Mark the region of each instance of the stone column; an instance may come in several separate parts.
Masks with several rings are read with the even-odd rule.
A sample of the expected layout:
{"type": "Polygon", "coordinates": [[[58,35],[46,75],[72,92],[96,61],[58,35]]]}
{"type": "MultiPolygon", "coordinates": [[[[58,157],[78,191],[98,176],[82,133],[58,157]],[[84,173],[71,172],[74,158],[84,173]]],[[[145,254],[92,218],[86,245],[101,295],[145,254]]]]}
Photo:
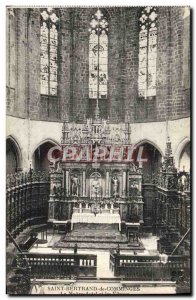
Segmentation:
{"type": "Polygon", "coordinates": [[[121,197],[123,192],[122,185],[122,174],[120,174],[119,179],[119,194],[121,197]]]}
{"type": "Polygon", "coordinates": [[[119,205],[120,215],[122,221],[123,219],[123,204],[121,202],[119,205]]]}
{"type": "Polygon", "coordinates": [[[126,195],[126,171],[123,171],[123,176],[122,180],[123,178],[122,183],[122,197],[125,197],[126,195]]]}
{"type": "Polygon", "coordinates": [[[82,175],[82,188],[83,186],[82,195],[84,197],[86,197],[86,172],[87,171],[83,170],[82,175]]]}
{"type": "Polygon", "coordinates": [[[72,216],[72,204],[70,201],[68,204],[68,219],[71,220],[72,216]]]}
{"type": "Polygon", "coordinates": [[[69,194],[69,170],[66,170],[65,174],[66,172],[66,196],[70,195],[69,194]]]}
{"type": "Polygon", "coordinates": [[[109,170],[107,170],[106,173],[106,187],[105,196],[108,197],[110,196],[109,189],[110,189],[109,182],[109,170]]]}
{"type": "Polygon", "coordinates": [[[65,176],[66,173],[64,169],[63,172],[63,176],[62,187],[65,191],[66,181],[66,174],[65,176]]]}

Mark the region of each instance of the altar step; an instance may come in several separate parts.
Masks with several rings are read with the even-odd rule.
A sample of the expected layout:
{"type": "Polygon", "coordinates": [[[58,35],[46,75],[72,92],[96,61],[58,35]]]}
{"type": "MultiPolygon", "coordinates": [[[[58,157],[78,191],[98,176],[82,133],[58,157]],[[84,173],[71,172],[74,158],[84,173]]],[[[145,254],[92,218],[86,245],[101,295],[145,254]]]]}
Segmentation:
{"type": "Polygon", "coordinates": [[[142,242],[133,241],[129,244],[125,234],[121,234],[118,230],[118,225],[116,228],[115,224],[89,224],[81,223],[79,224],[75,224],[74,230],[61,237],[58,241],[54,241],[56,242],[49,244],[54,248],[73,248],[77,242],[78,249],[108,249],[106,250],[116,249],[119,244],[120,249],[125,250],[132,250],[130,249],[139,250],[143,250],[144,248],[142,242]]]}
{"type": "Polygon", "coordinates": [[[61,240],[64,242],[72,242],[79,243],[77,242],[95,243],[104,243],[127,244],[127,238],[124,236],[114,236],[112,237],[108,235],[108,237],[94,236],[84,236],[77,235],[73,236],[66,236],[61,240]]]}
{"type": "Polygon", "coordinates": [[[118,230],[118,225],[114,224],[93,224],[82,223],[78,224],[75,224],[74,229],[72,232],[68,232],[66,236],[62,238],[62,241],[67,242],[75,242],[75,243],[79,242],[98,243],[126,243],[128,242],[127,238],[125,234],[121,234],[118,230]]]}
{"type": "Polygon", "coordinates": [[[86,233],[86,235],[89,231],[94,230],[98,231],[99,230],[103,232],[103,233],[109,231],[114,232],[112,231],[118,232],[118,228],[119,228],[118,224],[108,224],[92,223],[78,223],[74,224],[74,231],[72,232],[76,232],[78,230],[84,230],[86,233]]]}
{"type": "MultiPolygon", "coordinates": [[[[139,244],[135,242],[130,243],[130,244],[127,243],[123,244],[125,243],[105,242],[98,242],[98,241],[93,243],[91,242],[78,242],[77,240],[77,248],[80,249],[94,249],[109,250],[113,250],[117,249],[119,243],[120,250],[128,250],[126,251],[133,250],[146,250],[141,242],[139,244]]],[[[50,244],[50,246],[54,249],[64,248],[73,250],[76,242],[68,242],[64,240],[60,239],[59,241],[50,244]]]]}

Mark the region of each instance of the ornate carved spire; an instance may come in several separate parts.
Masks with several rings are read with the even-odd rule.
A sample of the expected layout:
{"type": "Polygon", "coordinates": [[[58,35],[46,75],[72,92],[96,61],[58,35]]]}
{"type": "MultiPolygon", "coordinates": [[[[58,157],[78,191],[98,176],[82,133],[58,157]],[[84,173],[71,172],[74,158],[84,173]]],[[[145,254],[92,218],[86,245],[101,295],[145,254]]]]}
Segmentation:
{"type": "Polygon", "coordinates": [[[172,151],[171,142],[169,136],[167,136],[166,146],[164,160],[162,164],[162,165],[159,176],[159,185],[167,189],[176,189],[177,187],[177,170],[175,167],[174,161],[174,157],[172,155],[172,151]]]}
{"type": "Polygon", "coordinates": [[[163,165],[164,170],[168,171],[169,172],[174,172],[176,171],[174,162],[174,158],[172,154],[172,149],[171,142],[169,136],[167,136],[166,146],[165,151],[165,155],[163,165]]]}
{"type": "Polygon", "coordinates": [[[170,138],[168,135],[167,139],[165,153],[165,157],[171,157],[172,155],[172,151],[170,138]]]}
{"type": "Polygon", "coordinates": [[[97,103],[95,110],[95,121],[101,120],[100,119],[100,112],[98,104],[98,100],[97,103]]]}

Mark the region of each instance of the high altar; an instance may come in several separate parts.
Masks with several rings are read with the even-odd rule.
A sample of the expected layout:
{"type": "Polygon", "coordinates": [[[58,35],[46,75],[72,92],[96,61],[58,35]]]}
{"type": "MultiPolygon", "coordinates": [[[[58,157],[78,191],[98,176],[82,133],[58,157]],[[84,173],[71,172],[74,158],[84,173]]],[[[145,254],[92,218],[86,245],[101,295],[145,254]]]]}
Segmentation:
{"type": "Polygon", "coordinates": [[[128,123],[120,124],[110,124],[108,120],[102,120],[99,116],[99,111],[97,106],[94,120],[88,119],[82,124],[64,122],[62,131],[61,152],[62,154],[58,162],[51,164],[50,173],[50,188],[49,211],[48,222],[61,221],[65,221],[70,220],[72,230],[75,223],[103,223],[118,224],[120,231],[122,222],[143,223],[142,175],[142,170],[136,164],[125,159],[125,151],[130,144],[130,131],[128,123]],[[109,159],[113,150],[112,160],[109,159]],[[69,155],[74,152],[74,155],[69,155]]]}

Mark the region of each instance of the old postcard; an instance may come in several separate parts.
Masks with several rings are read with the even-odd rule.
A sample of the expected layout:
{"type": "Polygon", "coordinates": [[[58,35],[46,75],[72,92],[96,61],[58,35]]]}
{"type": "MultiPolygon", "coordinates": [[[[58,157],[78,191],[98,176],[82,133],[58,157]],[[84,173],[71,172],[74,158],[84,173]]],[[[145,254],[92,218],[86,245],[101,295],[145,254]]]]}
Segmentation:
{"type": "Polygon", "coordinates": [[[190,7],[186,6],[136,6],[122,7],[118,6],[82,7],[22,7],[7,6],[6,11],[6,101],[7,108],[6,149],[7,170],[6,181],[6,249],[7,255],[6,290],[9,295],[106,295],[191,294],[191,248],[190,135],[190,7]]]}

